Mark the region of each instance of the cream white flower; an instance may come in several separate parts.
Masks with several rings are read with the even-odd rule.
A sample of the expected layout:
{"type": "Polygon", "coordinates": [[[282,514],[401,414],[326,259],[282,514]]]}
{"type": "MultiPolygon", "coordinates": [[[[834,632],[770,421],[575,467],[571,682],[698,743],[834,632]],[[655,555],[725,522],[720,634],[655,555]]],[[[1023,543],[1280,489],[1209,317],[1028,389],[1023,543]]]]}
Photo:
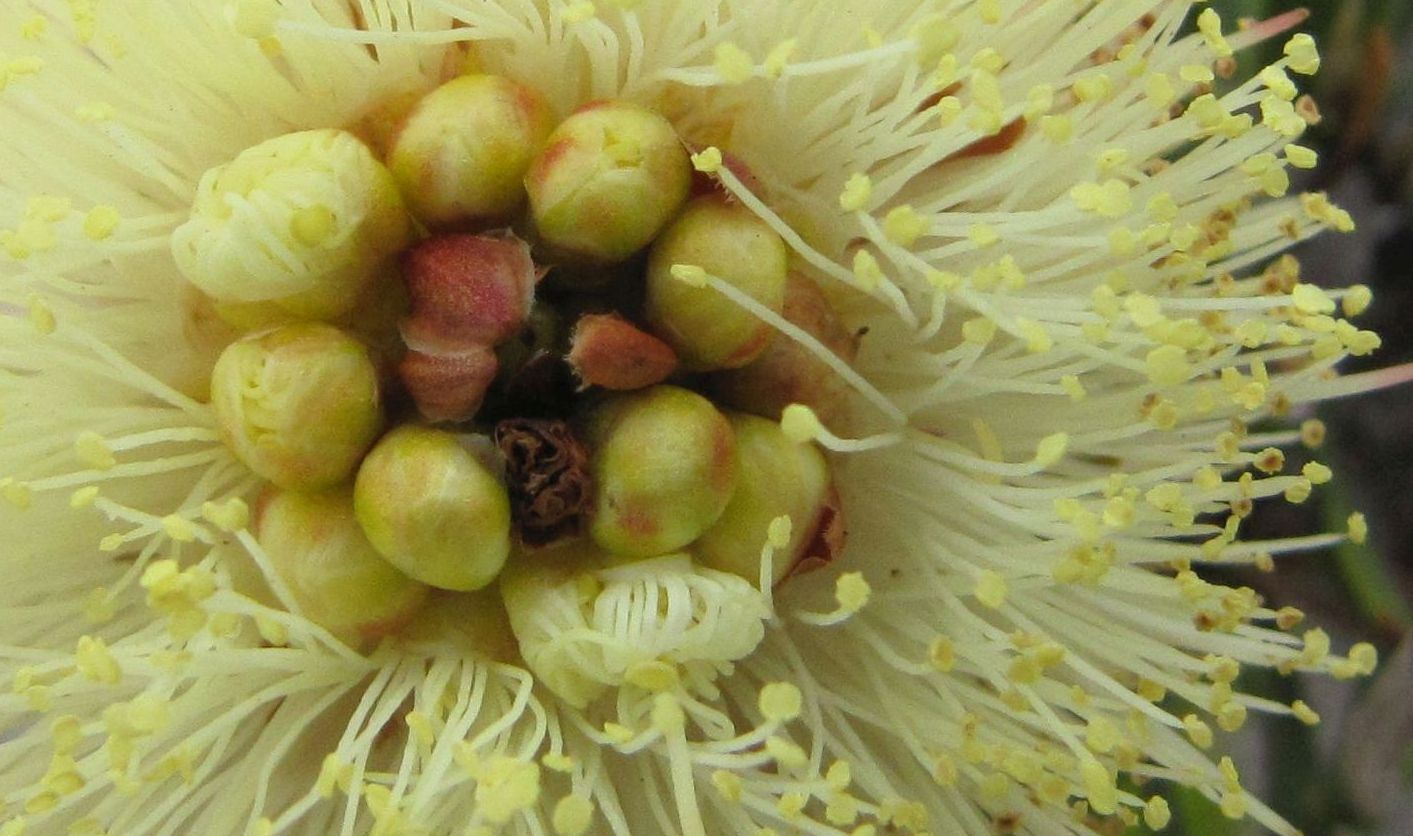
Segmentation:
{"type": "MultiPolygon", "coordinates": [[[[1203,4],[1195,34],[1183,34],[1194,4],[1177,0],[797,2],[782,0],[33,0],[7,11],[0,28],[0,462],[5,583],[1,584],[0,833],[482,833],[877,833],[1089,832],[1109,817],[1161,827],[1169,816],[1160,788],[1183,783],[1279,833],[1292,829],[1241,786],[1236,766],[1205,751],[1255,709],[1316,721],[1311,710],[1244,695],[1232,686],[1242,665],[1365,675],[1375,662],[1368,644],[1334,656],[1325,632],[1297,629],[1301,614],[1202,578],[1206,564],[1250,564],[1340,540],[1342,534],[1252,542],[1237,535],[1254,499],[1304,500],[1329,471],[1288,472],[1280,447],[1320,438],[1322,427],[1255,432],[1253,422],[1380,382],[1334,375],[1338,362],[1379,342],[1347,321],[1369,303],[1366,289],[1319,290],[1281,250],[1350,218],[1319,195],[1287,196],[1288,169],[1313,163],[1297,138],[1317,113],[1293,80],[1319,66],[1312,43],[1295,35],[1278,64],[1218,95],[1208,91],[1239,48],[1284,33],[1293,18],[1234,28],[1203,4]],[[427,90],[465,64],[536,87],[561,116],[591,98],[621,97],[662,111],[741,203],[766,220],[864,338],[854,365],[826,357],[857,397],[852,425],[823,427],[807,409],[787,412],[786,430],[832,449],[851,539],[836,565],[755,600],[720,578],[598,579],[623,623],[570,608],[583,642],[556,648],[618,692],[581,709],[538,682],[507,643],[509,626],[476,594],[433,607],[437,625],[363,656],[305,618],[246,527],[258,481],[221,446],[204,389],[215,356],[234,336],[181,280],[171,249],[208,172],[267,139],[296,131],[348,127],[378,145],[389,104],[427,90]],[[656,648],[657,662],[622,652],[633,635],[717,637],[730,647],[656,648]],[[651,623],[681,613],[687,598],[658,608],[657,589],[706,597],[692,617],[744,619],[731,625],[651,623]],[[257,568],[281,600],[261,603],[236,591],[257,568]],[[749,166],[749,184],[720,152],[749,166]]],[[[736,300],[814,350],[824,348],[739,292],[736,300]]],[[[683,278],[721,284],[684,264],[683,278]]]]}

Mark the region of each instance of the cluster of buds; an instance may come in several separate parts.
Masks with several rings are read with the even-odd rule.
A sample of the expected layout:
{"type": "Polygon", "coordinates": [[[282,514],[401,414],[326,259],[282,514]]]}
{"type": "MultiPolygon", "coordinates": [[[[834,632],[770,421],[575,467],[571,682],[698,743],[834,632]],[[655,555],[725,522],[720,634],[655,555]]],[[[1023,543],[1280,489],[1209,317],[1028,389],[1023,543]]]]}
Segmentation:
{"type": "MultiPolygon", "coordinates": [[[[801,401],[829,416],[842,393],[825,365],[767,324],[781,315],[849,360],[855,344],[814,282],[790,271],[786,244],[764,220],[694,173],[687,149],[670,122],[651,110],[625,101],[590,102],[558,122],[539,93],[507,78],[475,74],[457,78],[399,108],[374,150],[343,130],[293,134],[265,142],[209,173],[173,253],[185,274],[229,323],[255,331],[228,345],[211,374],[212,410],[230,452],[270,484],[258,505],[255,530],[281,586],[304,615],[355,643],[447,620],[417,614],[429,602],[483,600],[504,568],[588,550],[613,565],[674,555],[706,571],[770,586],[842,549],[840,511],[828,461],[816,446],[791,439],[777,423],[784,405],[801,401]],[[398,323],[394,337],[366,335],[365,319],[398,323]]],[[[744,162],[730,158],[741,181],[754,183],[744,162]]]]}

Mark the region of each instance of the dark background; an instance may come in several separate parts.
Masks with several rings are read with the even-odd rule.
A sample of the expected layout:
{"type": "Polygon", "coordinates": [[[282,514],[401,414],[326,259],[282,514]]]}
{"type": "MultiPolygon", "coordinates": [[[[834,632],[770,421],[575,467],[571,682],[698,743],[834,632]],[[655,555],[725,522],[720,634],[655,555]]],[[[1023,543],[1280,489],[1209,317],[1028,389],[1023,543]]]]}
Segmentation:
{"type": "MultiPolygon", "coordinates": [[[[1309,729],[1293,719],[1256,718],[1222,743],[1243,767],[1243,783],[1310,836],[1328,834],[1413,835],[1413,552],[1413,384],[1322,405],[1310,413],[1327,422],[1330,438],[1317,457],[1334,468],[1337,476],[1302,507],[1274,501],[1260,508],[1245,527],[1248,538],[1343,529],[1350,510],[1365,511],[1372,529],[1367,544],[1284,558],[1274,574],[1228,573],[1223,581],[1255,587],[1275,605],[1296,605],[1332,634],[1338,651],[1359,640],[1372,640],[1380,650],[1381,666],[1374,678],[1352,682],[1251,670],[1241,680],[1246,690],[1282,700],[1304,699],[1323,715],[1321,725],[1309,729]]],[[[1413,363],[1413,0],[1217,0],[1212,4],[1230,24],[1238,18],[1265,18],[1302,6],[1312,13],[1302,29],[1317,36],[1325,65],[1311,88],[1326,118],[1301,142],[1321,150],[1321,166],[1296,180],[1301,189],[1326,191],[1355,217],[1359,229],[1351,235],[1326,234],[1298,248],[1304,280],[1332,286],[1363,282],[1374,289],[1376,303],[1358,322],[1382,334],[1383,348],[1373,357],[1347,363],[1348,372],[1413,363]]],[[[1262,832],[1249,822],[1231,822],[1193,791],[1177,790],[1168,794],[1176,816],[1168,831],[1190,836],[1224,836],[1262,832]]],[[[1284,37],[1242,56],[1241,79],[1278,57],[1284,37]]]]}

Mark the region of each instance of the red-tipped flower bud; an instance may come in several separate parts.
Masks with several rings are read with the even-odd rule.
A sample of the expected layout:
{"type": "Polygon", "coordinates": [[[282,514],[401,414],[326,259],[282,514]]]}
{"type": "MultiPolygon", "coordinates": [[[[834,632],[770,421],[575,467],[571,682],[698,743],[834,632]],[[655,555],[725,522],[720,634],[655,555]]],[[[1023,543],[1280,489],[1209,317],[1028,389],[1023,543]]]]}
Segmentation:
{"type": "Polygon", "coordinates": [[[620,262],[647,245],[678,210],[690,188],[691,163],[672,125],[659,114],[627,102],[609,101],[587,104],[553,130],[542,153],[529,168],[525,182],[537,228],[544,241],[560,252],[598,263],[620,262]]]}
{"type": "Polygon", "coordinates": [[[498,76],[471,75],[452,80],[426,96],[409,114],[389,152],[388,165],[415,214],[432,227],[467,221],[492,222],[508,220],[525,200],[523,176],[553,125],[549,108],[534,90],[498,76]]]}

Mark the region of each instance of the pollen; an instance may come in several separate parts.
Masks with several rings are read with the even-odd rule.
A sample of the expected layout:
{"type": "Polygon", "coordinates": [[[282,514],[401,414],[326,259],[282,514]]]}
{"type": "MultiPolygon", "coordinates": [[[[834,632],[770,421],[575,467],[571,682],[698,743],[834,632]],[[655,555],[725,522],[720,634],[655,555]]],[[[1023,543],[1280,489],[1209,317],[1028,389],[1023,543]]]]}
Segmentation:
{"type": "Polygon", "coordinates": [[[839,198],[839,205],[845,212],[855,212],[864,210],[870,202],[872,195],[872,183],[866,174],[856,173],[849,178],[839,198]]]}
{"type": "Polygon", "coordinates": [[[714,66],[718,75],[727,84],[739,84],[748,80],[754,75],[755,67],[752,57],[737,45],[730,42],[722,42],[715,47],[714,66]]]}
{"type": "Polygon", "coordinates": [[[690,159],[695,170],[705,173],[717,173],[723,166],[723,155],[719,148],[712,146],[708,146],[701,151],[691,155],[690,159]]]}
{"type": "Polygon", "coordinates": [[[871,587],[859,572],[850,572],[840,576],[836,583],[835,597],[841,610],[850,613],[859,612],[867,603],[871,594],[871,587]]]}
{"type": "Polygon", "coordinates": [[[991,609],[999,609],[1006,601],[1009,591],[1009,585],[1003,576],[994,570],[987,569],[979,573],[974,587],[973,594],[980,603],[991,609]]]}
{"type": "Polygon", "coordinates": [[[759,694],[759,709],[767,721],[781,723],[790,722],[799,716],[802,704],[802,694],[797,686],[786,682],[778,682],[766,685],[759,694]]]}

